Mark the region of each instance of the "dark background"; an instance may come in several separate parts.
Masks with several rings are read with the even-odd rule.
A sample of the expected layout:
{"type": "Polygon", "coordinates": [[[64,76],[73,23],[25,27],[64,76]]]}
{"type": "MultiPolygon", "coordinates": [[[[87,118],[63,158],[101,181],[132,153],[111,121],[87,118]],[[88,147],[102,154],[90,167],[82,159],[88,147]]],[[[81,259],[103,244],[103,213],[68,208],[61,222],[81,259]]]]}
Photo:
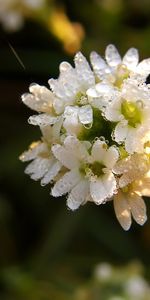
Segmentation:
{"type": "MultiPolygon", "coordinates": [[[[0,299],[16,300],[27,299],[63,299],[60,294],[53,295],[52,290],[71,292],[91,276],[93,268],[98,262],[107,261],[115,265],[122,265],[134,260],[139,260],[144,264],[147,278],[149,278],[150,270],[150,205],[148,197],[146,201],[149,219],[143,227],[133,224],[129,232],[124,232],[117,221],[113,209],[112,202],[106,205],[96,206],[90,203],[75,212],[68,211],[65,202],[65,198],[54,199],[50,197],[50,186],[41,187],[39,183],[31,180],[24,172],[25,165],[20,162],[18,158],[31,142],[38,139],[40,135],[38,128],[28,124],[27,119],[33,113],[21,101],[21,95],[28,91],[29,84],[33,82],[48,86],[47,82],[49,78],[58,76],[58,68],[61,61],[65,60],[73,62],[73,55],[64,50],[63,44],[49,30],[45,25],[35,19],[26,20],[24,27],[19,31],[10,34],[0,27],[0,138],[1,143],[0,150],[0,278],[1,295],[0,299]],[[26,68],[24,70],[13,51],[12,46],[26,68]]],[[[79,22],[84,29],[85,34],[81,47],[82,52],[88,57],[91,51],[96,50],[103,56],[105,48],[109,43],[115,43],[122,56],[130,46],[139,48],[140,60],[150,56],[150,0],[133,0],[129,1],[117,0],[98,1],[94,0],[87,0],[78,1],[65,0],[52,2],[57,7],[63,7],[70,21],[79,22]]]]}

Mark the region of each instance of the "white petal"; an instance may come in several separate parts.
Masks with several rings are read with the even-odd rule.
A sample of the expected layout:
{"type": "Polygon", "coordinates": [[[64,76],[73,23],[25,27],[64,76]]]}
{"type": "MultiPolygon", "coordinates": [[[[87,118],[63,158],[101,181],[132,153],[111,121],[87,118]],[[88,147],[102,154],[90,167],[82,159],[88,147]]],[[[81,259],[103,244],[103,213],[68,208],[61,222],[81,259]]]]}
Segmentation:
{"type": "Polygon", "coordinates": [[[52,166],[51,166],[49,171],[45,174],[41,181],[41,185],[43,186],[51,182],[56,176],[60,170],[62,166],[60,162],[56,161],[55,161],[52,166]]]}
{"type": "Polygon", "coordinates": [[[109,69],[103,58],[97,54],[97,53],[93,51],[94,52],[91,52],[90,56],[90,60],[94,71],[96,75],[97,76],[101,79],[105,73],[109,71],[109,69]]]}
{"type": "Polygon", "coordinates": [[[35,143],[31,144],[30,148],[31,147],[28,151],[26,151],[20,156],[20,160],[22,160],[24,162],[29,161],[36,158],[37,157],[39,153],[43,152],[47,152],[48,150],[48,149],[45,143],[37,142],[37,145],[33,146],[34,144],[35,143]]]}
{"type": "Polygon", "coordinates": [[[125,194],[124,194],[120,191],[118,191],[118,195],[117,193],[114,197],[114,208],[116,216],[120,224],[123,228],[124,230],[128,230],[130,228],[131,224],[131,214],[129,205],[126,198],[125,194]]]}
{"type": "Polygon", "coordinates": [[[69,134],[74,135],[72,134],[78,135],[78,134],[82,128],[82,126],[80,122],[79,121],[78,115],[79,109],[79,107],[73,106],[68,106],[65,108],[64,115],[64,119],[63,126],[66,130],[68,135],[69,134]]]}
{"type": "Polygon", "coordinates": [[[78,78],[78,82],[80,82],[80,85],[84,87],[82,88],[86,90],[89,87],[93,85],[94,85],[95,81],[94,75],[91,69],[89,64],[86,59],[81,52],[78,52],[75,56],[75,66],[77,73],[78,78]]]}
{"type": "Polygon", "coordinates": [[[115,141],[119,143],[124,141],[126,139],[128,132],[128,128],[127,124],[126,124],[123,122],[119,122],[116,126],[114,131],[114,135],[115,141]]]}
{"type": "Polygon", "coordinates": [[[103,176],[102,177],[103,184],[107,193],[107,198],[111,198],[116,191],[116,181],[115,177],[112,172],[109,172],[103,176]]]}
{"type": "Polygon", "coordinates": [[[104,112],[105,116],[107,119],[108,120],[112,121],[113,122],[117,122],[121,120],[122,119],[121,108],[121,101],[120,97],[118,98],[117,98],[109,104],[110,103],[108,103],[104,112]]]}
{"type": "Polygon", "coordinates": [[[121,58],[119,53],[115,46],[111,44],[107,46],[105,53],[106,60],[109,66],[114,67],[118,66],[121,62],[121,58]]]}
{"type": "Polygon", "coordinates": [[[67,202],[67,206],[72,210],[73,210],[77,209],[80,205],[84,204],[87,200],[87,198],[89,194],[89,182],[87,180],[83,180],[77,184],[71,191],[68,197],[67,202]]]}
{"type": "Polygon", "coordinates": [[[150,58],[149,58],[147,59],[146,59],[140,62],[138,65],[136,70],[137,72],[138,73],[142,75],[147,76],[150,74],[150,58]]]}
{"type": "Polygon", "coordinates": [[[72,77],[67,71],[66,76],[64,76],[64,73],[59,75],[61,76],[57,79],[55,79],[51,78],[48,82],[52,90],[56,96],[55,103],[56,108],[60,106],[61,107],[62,100],[65,103],[69,104],[73,104],[74,102],[74,97],[77,91],[76,86],[75,78],[72,78],[72,77]],[[56,105],[57,102],[57,107],[56,105]]]}
{"type": "Polygon", "coordinates": [[[52,192],[52,196],[57,197],[61,196],[71,191],[73,187],[77,185],[81,180],[81,177],[79,172],[75,169],[73,169],[65,174],[59,181],[57,181],[52,189],[51,194],[52,192]]]}
{"type": "Polygon", "coordinates": [[[144,200],[138,195],[134,193],[131,198],[130,196],[128,199],[128,200],[131,210],[132,215],[134,219],[138,224],[142,225],[146,222],[147,218],[146,211],[146,206],[144,200]]]}
{"type": "Polygon", "coordinates": [[[60,72],[65,74],[67,72],[71,71],[72,69],[71,63],[70,65],[68,62],[63,61],[62,64],[61,62],[59,66],[60,72]]]}
{"type": "Polygon", "coordinates": [[[90,193],[92,198],[95,203],[99,205],[99,204],[104,203],[102,202],[106,199],[107,195],[105,188],[101,179],[99,179],[95,181],[91,181],[90,184],[90,193]]]}
{"type": "Polygon", "coordinates": [[[82,161],[83,160],[87,161],[89,157],[89,154],[87,150],[89,149],[87,148],[91,146],[90,145],[89,143],[81,142],[74,136],[69,136],[64,140],[64,144],[66,148],[68,151],[68,152],[72,153],[73,158],[74,156],[76,157],[78,161],[82,161]]]}
{"type": "Polygon", "coordinates": [[[25,170],[25,173],[30,175],[30,177],[34,180],[38,180],[43,177],[46,172],[48,172],[49,168],[51,164],[51,160],[49,159],[44,159],[39,157],[37,158],[29,164],[25,170]]]}
{"type": "Polygon", "coordinates": [[[59,119],[58,117],[55,117],[48,114],[38,114],[40,115],[35,115],[31,116],[28,120],[29,124],[41,126],[52,125],[56,123],[59,119]]]}
{"type": "Polygon", "coordinates": [[[126,65],[128,68],[132,70],[133,69],[137,66],[139,60],[139,56],[138,51],[136,48],[130,48],[126,53],[123,58],[122,63],[126,65]]]}
{"type": "Polygon", "coordinates": [[[95,181],[91,181],[90,184],[90,191],[91,197],[92,197],[94,202],[99,205],[100,204],[107,200],[108,198],[112,197],[116,189],[116,181],[114,175],[111,173],[102,176],[95,181]]]}
{"type": "MultiPolygon", "coordinates": [[[[69,169],[71,169],[79,166],[79,162],[75,155],[70,151],[69,151],[62,146],[58,144],[57,144],[53,146],[52,147],[51,149],[54,155],[62,164],[64,166],[69,169]]],[[[76,151],[76,149],[73,150],[76,151]]]]}
{"type": "Polygon", "coordinates": [[[117,149],[115,148],[117,147],[112,146],[109,148],[108,149],[106,153],[103,161],[107,168],[112,169],[117,161],[119,157],[119,153],[117,149]]]}
{"type": "Polygon", "coordinates": [[[79,114],[78,112],[80,122],[83,124],[91,124],[93,121],[93,111],[91,107],[91,105],[85,105],[79,108],[79,114]]]}
{"type": "Polygon", "coordinates": [[[41,112],[46,112],[51,111],[52,104],[54,100],[54,96],[53,93],[44,86],[41,86],[37,84],[31,84],[29,88],[30,92],[23,95],[22,96],[22,100],[27,106],[36,111],[41,112]]]}
{"type": "Polygon", "coordinates": [[[107,144],[105,142],[98,140],[94,142],[91,153],[93,163],[94,161],[98,161],[103,162],[103,160],[107,150],[107,144]]]}
{"type": "Polygon", "coordinates": [[[128,128],[128,131],[126,137],[125,144],[125,148],[128,153],[140,152],[141,148],[144,148],[142,147],[141,146],[141,142],[142,141],[138,140],[138,135],[137,128],[133,128],[132,127],[128,128]]]}

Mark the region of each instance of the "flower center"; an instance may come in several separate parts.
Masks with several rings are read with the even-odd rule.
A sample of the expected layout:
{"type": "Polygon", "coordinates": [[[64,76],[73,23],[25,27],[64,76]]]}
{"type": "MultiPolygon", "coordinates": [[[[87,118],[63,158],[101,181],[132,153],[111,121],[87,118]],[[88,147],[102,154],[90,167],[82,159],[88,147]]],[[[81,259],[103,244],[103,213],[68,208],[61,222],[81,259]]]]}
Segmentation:
{"type": "Polygon", "coordinates": [[[103,170],[105,167],[105,165],[98,161],[96,161],[92,164],[86,164],[81,166],[80,169],[80,173],[83,175],[87,177],[93,177],[91,176],[99,177],[103,175],[104,175],[104,171],[103,170]]]}
{"type": "Polygon", "coordinates": [[[98,177],[102,176],[104,173],[103,169],[106,167],[100,162],[96,161],[90,166],[90,168],[93,174],[94,175],[98,177]]]}
{"type": "Polygon", "coordinates": [[[79,92],[76,94],[75,101],[78,106],[86,105],[88,102],[88,100],[86,94],[82,92],[79,92]]]}
{"type": "Polygon", "coordinates": [[[129,126],[134,127],[134,128],[139,124],[140,124],[142,120],[142,116],[140,108],[138,104],[136,103],[135,103],[128,101],[125,100],[121,105],[121,112],[122,114],[128,122],[129,126]]]}

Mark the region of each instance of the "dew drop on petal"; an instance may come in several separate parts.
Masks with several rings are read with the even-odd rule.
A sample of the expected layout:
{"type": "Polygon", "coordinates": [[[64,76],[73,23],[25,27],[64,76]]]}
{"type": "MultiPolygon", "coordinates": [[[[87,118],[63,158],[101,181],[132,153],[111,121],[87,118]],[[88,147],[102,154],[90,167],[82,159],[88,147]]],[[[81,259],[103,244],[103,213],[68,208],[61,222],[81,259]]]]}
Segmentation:
{"type": "Polygon", "coordinates": [[[144,101],[138,100],[137,99],[136,103],[138,106],[138,107],[142,109],[144,105],[143,102],[144,101]]]}
{"type": "Polygon", "coordinates": [[[99,139],[100,141],[105,142],[106,142],[105,139],[105,137],[104,136],[100,136],[99,139]]]}
{"type": "Polygon", "coordinates": [[[86,129],[91,129],[92,127],[92,123],[88,124],[83,124],[83,127],[86,129]]]}

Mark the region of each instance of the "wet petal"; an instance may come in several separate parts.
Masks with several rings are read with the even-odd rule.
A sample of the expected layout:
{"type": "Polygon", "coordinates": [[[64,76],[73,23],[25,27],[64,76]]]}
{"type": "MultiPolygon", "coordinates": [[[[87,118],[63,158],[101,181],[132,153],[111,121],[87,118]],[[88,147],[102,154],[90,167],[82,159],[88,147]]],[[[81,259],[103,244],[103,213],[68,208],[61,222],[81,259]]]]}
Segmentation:
{"type": "Polygon", "coordinates": [[[41,112],[46,112],[51,111],[51,108],[54,100],[54,96],[53,93],[44,86],[40,86],[40,85],[33,83],[35,84],[31,84],[29,88],[30,92],[22,95],[22,100],[27,106],[36,111],[41,112]]]}
{"type": "Polygon", "coordinates": [[[103,161],[105,154],[106,156],[107,147],[106,143],[102,141],[98,140],[95,142],[94,142],[91,153],[92,159],[94,163],[94,161],[98,161],[102,162],[103,161]]]}
{"type": "Polygon", "coordinates": [[[87,160],[89,156],[88,149],[89,146],[90,148],[90,144],[88,143],[81,142],[74,136],[69,136],[64,140],[64,144],[67,150],[72,153],[72,155],[76,157],[78,161],[87,160]]]}
{"type": "Polygon", "coordinates": [[[113,167],[117,161],[119,157],[119,153],[117,149],[115,148],[117,147],[112,146],[109,148],[108,149],[106,153],[103,161],[107,168],[112,169],[113,167]]]}
{"type": "Polygon", "coordinates": [[[116,188],[116,181],[114,175],[111,173],[110,173],[103,176],[102,176],[96,180],[90,182],[90,191],[91,197],[92,197],[94,202],[99,205],[105,201],[113,195],[116,188]]]}
{"type": "Polygon", "coordinates": [[[110,67],[114,67],[118,66],[121,62],[121,58],[119,53],[115,46],[111,44],[107,46],[106,49],[105,54],[106,60],[108,64],[110,67]]]}
{"type": "Polygon", "coordinates": [[[87,180],[83,180],[77,184],[71,191],[67,200],[67,205],[71,210],[75,210],[75,209],[79,208],[80,205],[84,204],[87,200],[87,198],[89,194],[89,182],[87,180]]]}
{"type": "Polygon", "coordinates": [[[43,177],[46,172],[48,172],[49,168],[51,165],[51,159],[44,159],[39,157],[37,158],[33,161],[26,167],[25,172],[26,174],[30,175],[30,177],[34,180],[38,180],[43,177]]]}
{"type": "Polygon", "coordinates": [[[56,176],[60,170],[62,166],[60,162],[58,161],[54,161],[56,162],[52,161],[54,162],[51,167],[49,167],[50,169],[49,170],[44,176],[41,181],[41,185],[43,186],[51,182],[56,176]]]}
{"type": "Polygon", "coordinates": [[[35,125],[42,126],[52,125],[56,123],[59,119],[58,117],[55,117],[48,114],[40,114],[38,115],[34,115],[30,117],[29,118],[28,120],[29,124],[35,125]]]}
{"type": "Polygon", "coordinates": [[[134,219],[138,224],[142,225],[146,222],[147,218],[146,211],[146,206],[144,200],[140,196],[135,193],[130,197],[129,196],[128,200],[131,210],[132,215],[134,219]]]}
{"type": "Polygon", "coordinates": [[[52,189],[51,194],[52,192],[52,196],[57,197],[61,196],[71,191],[73,187],[77,185],[81,180],[81,177],[79,172],[75,169],[73,169],[65,174],[61,179],[57,181],[52,189]]]}
{"type": "MultiPolygon", "coordinates": [[[[79,166],[79,162],[76,156],[70,151],[66,149],[62,146],[58,144],[57,144],[53,146],[52,147],[52,152],[57,159],[62,163],[62,165],[69,169],[71,169],[79,166]]],[[[73,150],[76,151],[76,149],[73,150]]]]}
{"type": "Polygon", "coordinates": [[[130,228],[131,224],[131,214],[129,205],[126,198],[126,195],[120,191],[118,191],[118,192],[114,197],[114,208],[116,216],[120,224],[123,228],[124,230],[128,230],[130,228]]]}
{"type": "Polygon", "coordinates": [[[130,48],[126,53],[123,58],[122,63],[126,65],[128,68],[132,70],[133,69],[137,66],[139,60],[139,56],[138,51],[136,48],[130,48]]]}
{"type": "Polygon", "coordinates": [[[75,63],[75,67],[77,74],[78,78],[78,82],[79,82],[82,87],[83,85],[83,89],[86,89],[95,84],[95,80],[94,75],[91,69],[89,64],[86,59],[81,52],[78,52],[75,56],[75,60],[74,58],[75,63]]]}
{"type": "Polygon", "coordinates": [[[124,141],[126,139],[128,132],[128,128],[127,124],[123,122],[119,122],[116,126],[114,131],[114,135],[115,141],[119,143],[124,141]]]}
{"type": "Polygon", "coordinates": [[[147,76],[150,74],[150,58],[146,59],[145,59],[139,63],[136,70],[137,72],[138,73],[142,75],[147,76]]]}
{"type": "Polygon", "coordinates": [[[78,112],[79,119],[82,124],[92,124],[93,120],[93,111],[90,105],[85,105],[80,108],[79,109],[79,114],[78,112]]]}
{"type": "Polygon", "coordinates": [[[109,69],[106,63],[102,57],[97,54],[97,53],[93,51],[94,52],[91,52],[90,56],[90,60],[94,71],[96,75],[97,76],[101,79],[106,72],[107,71],[108,73],[109,69]]]}
{"type": "Polygon", "coordinates": [[[20,158],[20,160],[24,162],[29,161],[36,158],[37,157],[39,153],[43,152],[47,152],[48,150],[47,146],[43,143],[39,142],[34,142],[36,143],[32,143],[29,150],[24,152],[19,158],[20,158]]]}

